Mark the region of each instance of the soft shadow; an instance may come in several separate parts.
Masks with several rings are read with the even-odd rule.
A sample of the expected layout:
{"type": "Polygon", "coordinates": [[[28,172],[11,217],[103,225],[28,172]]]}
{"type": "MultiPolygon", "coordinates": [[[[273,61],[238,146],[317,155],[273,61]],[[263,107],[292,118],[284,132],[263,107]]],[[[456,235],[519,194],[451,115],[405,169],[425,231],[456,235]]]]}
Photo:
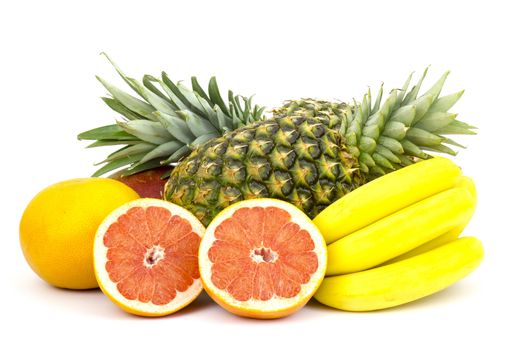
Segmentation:
{"type": "Polygon", "coordinates": [[[114,318],[121,318],[125,317],[125,313],[123,312],[115,305],[97,288],[93,289],[79,290],[65,289],[52,286],[39,279],[31,278],[20,280],[18,290],[31,300],[36,301],[44,307],[48,307],[56,310],[61,308],[65,312],[71,312],[105,318],[109,317],[114,318]]]}
{"type": "Polygon", "coordinates": [[[380,310],[377,312],[404,311],[409,311],[413,309],[436,308],[452,303],[459,303],[463,299],[469,298],[469,296],[475,293],[476,289],[471,284],[465,283],[458,283],[434,294],[428,296],[403,305],[384,310],[380,310]]]}
{"type": "Polygon", "coordinates": [[[305,306],[296,312],[288,316],[276,319],[257,319],[244,317],[233,314],[216,305],[216,311],[214,311],[206,318],[220,320],[221,323],[226,323],[235,324],[239,323],[246,324],[270,325],[282,323],[298,323],[313,320],[318,321],[320,317],[328,316],[332,312],[342,312],[339,310],[330,308],[321,304],[312,298],[305,306]]]}
{"type": "Polygon", "coordinates": [[[196,305],[190,304],[188,307],[173,315],[173,317],[177,317],[179,315],[192,314],[195,312],[206,312],[206,317],[202,319],[206,322],[214,323],[219,322],[222,324],[239,325],[256,324],[261,325],[265,324],[269,325],[275,323],[286,322],[294,318],[297,314],[301,314],[303,310],[300,311],[294,314],[283,318],[275,319],[258,319],[240,316],[232,313],[226,310],[217,304],[204,292],[203,292],[196,301],[196,305]]]}
{"type": "Polygon", "coordinates": [[[466,284],[459,283],[449,287],[443,290],[417,300],[404,304],[385,309],[359,312],[354,313],[367,313],[371,314],[380,313],[387,313],[408,312],[416,310],[422,310],[427,308],[432,309],[437,309],[442,306],[452,303],[456,303],[461,302],[461,299],[465,298],[474,293],[474,288],[466,284]]]}
{"type": "Polygon", "coordinates": [[[305,307],[306,308],[311,310],[315,310],[317,312],[335,312],[337,313],[342,311],[325,305],[317,301],[316,299],[312,298],[305,307]]]}
{"type": "MultiPolygon", "coordinates": [[[[32,300],[36,300],[39,304],[50,305],[56,309],[63,309],[64,311],[104,318],[123,319],[135,318],[142,319],[150,319],[128,313],[121,309],[108,298],[99,288],[80,290],[65,289],[52,286],[39,279],[33,278],[20,280],[18,290],[22,291],[32,300]]],[[[166,317],[175,317],[208,312],[215,308],[221,308],[203,291],[194,301],[182,309],[166,317]]]]}
{"type": "MultiPolygon", "coordinates": [[[[341,310],[324,305],[316,300],[312,298],[304,308],[314,312],[309,313],[312,318],[318,318],[321,314],[346,312],[356,314],[390,313],[405,312],[418,309],[431,308],[438,308],[446,304],[461,302],[461,299],[468,298],[471,294],[475,293],[475,288],[467,283],[459,283],[434,294],[422,298],[405,304],[381,310],[363,311],[347,311],[341,310]]],[[[300,316],[304,318],[303,315],[300,316]]]]}
{"type": "Polygon", "coordinates": [[[169,317],[174,317],[185,316],[189,314],[195,314],[205,312],[205,310],[212,308],[217,307],[214,301],[207,295],[205,291],[202,291],[200,295],[192,302],[189,305],[173,314],[169,317]]]}

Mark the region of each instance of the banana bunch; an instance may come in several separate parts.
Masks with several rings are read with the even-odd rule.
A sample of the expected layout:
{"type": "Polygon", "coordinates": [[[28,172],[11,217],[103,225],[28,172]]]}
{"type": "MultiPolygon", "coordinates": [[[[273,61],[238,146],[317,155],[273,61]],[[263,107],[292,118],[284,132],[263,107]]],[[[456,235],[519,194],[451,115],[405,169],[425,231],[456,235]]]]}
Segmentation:
{"type": "Polygon", "coordinates": [[[348,311],[364,311],[382,309],[406,303],[434,293],[447,287],[469,274],[479,265],[483,257],[483,248],[480,241],[473,237],[458,238],[474,213],[476,202],[476,191],[473,181],[462,174],[460,169],[450,160],[438,157],[422,161],[379,178],[351,192],[328,207],[315,218],[314,222],[323,234],[328,245],[328,259],[326,277],[314,297],[323,304],[348,311]]]}

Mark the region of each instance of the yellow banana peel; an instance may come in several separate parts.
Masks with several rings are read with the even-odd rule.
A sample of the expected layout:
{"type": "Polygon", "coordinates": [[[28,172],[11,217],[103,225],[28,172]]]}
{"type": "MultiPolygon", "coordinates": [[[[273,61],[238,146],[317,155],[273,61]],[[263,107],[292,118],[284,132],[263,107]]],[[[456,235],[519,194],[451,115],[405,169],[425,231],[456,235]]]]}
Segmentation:
{"type": "Polygon", "coordinates": [[[453,241],[458,238],[463,230],[463,227],[459,227],[454,229],[431,240],[417,247],[386,262],[380,265],[381,266],[390,264],[399,261],[424,253],[448,243],[453,241]]]}
{"type": "MultiPolygon", "coordinates": [[[[371,268],[410,251],[451,231],[461,231],[471,218],[475,208],[476,201],[470,189],[463,185],[449,189],[420,201],[381,219],[328,245],[328,251],[327,276],[345,274],[360,271],[371,268]]],[[[463,184],[471,184],[466,180],[463,184]]]]}
{"type": "MultiPolygon", "coordinates": [[[[470,220],[470,217],[465,224],[457,227],[446,233],[421,245],[380,265],[384,265],[405,259],[431,250],[454,240],[459,237],[462,232],[470,220]]],[[[467,189],[473,197],[475,206],[477,201],[477,194],[474,182],[470,177],[465,176],[461,176],[456,184],[456,187],[462,187],[467,189]]],[[[472,210],[472,215],[474,212],[472,210]]]]}
{"type": "Polygon", "coordinates": [[[419,162],[376,179],[356,189],[333,203],[314,218],[314,222],[323,235],[327,244],[331,243],[400,210],[424,199],[453,187],[458,183],[461,172],[460,168],[449,159],[438,157],[419,162]]]}
{"type": "Polygon", "coordinates": [[[359,272],[325,278],[314,297],[319,302],[328,306],[349,311],[366,311],[383,309],[407,303],[434,293],[450,286],[475,270],[482,260],[484,252],[481,242],[474,237],[462,237],[424,253],[387,265],[359,272]]]}

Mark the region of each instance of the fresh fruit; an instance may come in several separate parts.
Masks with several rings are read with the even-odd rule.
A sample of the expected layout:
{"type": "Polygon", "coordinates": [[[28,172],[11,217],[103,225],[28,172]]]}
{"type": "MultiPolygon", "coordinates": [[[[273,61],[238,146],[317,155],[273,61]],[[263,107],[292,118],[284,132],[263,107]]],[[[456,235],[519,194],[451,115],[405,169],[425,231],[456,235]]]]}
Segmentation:
{"type": "Polygon", "coordinates": [[[459,176],[457,183],[456,182],[456,187],[461,187],[466,189],[469,191],[475,202],[477,205],[477,193],[475,184],[472,178],[471,178],[467,176],[461,176],[460,178],[459,176]]]}
{"type": "Polygon", "coordinates": [[[171,203],[156,199],[147,198],[135,200],[121,206],[109,214],[97,230],[93,246],[95,272],[100,288],[112,301],[127,312],[144,316],[160,316],[170,314],[186,306],[198,296],[202,290],[202,284],[199,277],[197,253],[200,241],[205,229],[199,221],[188,211],[171,203]]]}
{"type": "Polygon", "coordinates": [[[329,244],[373,223],[374,222],[435,194],[454,187],[461,175],[461,169],[451,161],[445,158],[437,157],[411,165],[370,182],[339,199],[325,209],[312,220],[321,231],[328,245],[329,244]]]}
{"type": "Polygon", "coordinates": [[[326,275],[337,275],[360,271],[371,268],[402,254],[406,253],[452,230],[465,227],[475,211],[475,200],[468,189],[461,187],[456,187],[434,195],[387,216],[328,245],[328,261],[326,275]]]}
{"type": "Polygon", "coordinates": [[[112,96],[102,98],[107,105],[122,116],[124,120],[87,131],[78,135],[79,140],[94,140],[88,147],[123,145],[120,149],[112,153],[99,164],[106,163],[93,176],[98,176],[118,168],[125,167],[124,176],[176,162],[190,153],[192,149],[208,140],[220,136],[226,132],[255,121],[262,120],[264,108],[252,104],[251,99],[234,94],[230,90],[226,103],[221,97],[215,77],[210,78],[207,95],[194,76],[191,80],[192,84],[191,90],[179,82],[175,84],[164,71],[160,80],[148,74],[143,76],[142,82],[126,76],[108,56],[104,54],[122,78],[139,97],[132,96],[97,76],[97,78],[112,96]]]}
{"type": "MultiPolygon", "coordinates": [[[[445,233],[403,254],[399,255],[381,265],[385,265],[412,257],[428,251],[453,241],[460,236],[469,220],[466,220],[463,225],[460,225],[445,233]]],[[[470,177],[462,176],[457,179],[456,187],[460,187],[466,189],[470,193],[473,206],[475,206],[477,202],[477,194],[474,182],[470,177]]]]}
{"type": "Polygon", "coordinates": [[[93,241],[97,228],[107,214],[122,204],[139,197],[137,193],[127,186],[115,180],[98,178],[86,178],[69,180],[57,183],[44,189],[33,198],[24,211],[20,224],[20,242],[23,253],[28,263],[35,273],[48,283],[57,287],[73,289],[86,289],[98,287],[93,268],[93,255],[92,251],[93,241]]]}
{"type": "Polygon", "coordinates": [[[176,166],[165,188],[164,198],[182,206],[193,212],[205,225],[226,206],[244,199],[270,197],[288,201],[312,217],[328,204],[365,182],[358,169],[356,161],[344,146],[340,134],[313,118],[295,117],[286,117],[256,123],[229,133],[222,137],[212,140],[200,147],[176,166]]]}
{"type": "Polygon", "coordinates": [[[126,176],[124,174],[125,170],[118,171],[109,177],[122,182],[133,189],[143,198],[155,198],[159,199],[162,198],[164,187],[170,172],[172,171],[173,167],[169,166],[164,166],[126,176]]]}
{"type": "Polygon", "coordinates": [[[274,318],[286,316],[298,310],[309,300],[323,279],[326,266],[326,247],[320,232],[305,214],[289,203],[273,199],[255,199],[239,202],[229,207],[220,213],[207,228],[199,250],[199,268],[205,290],[220,305],[234,314],[256,318],[274,318]]]}
{"type": "Polygon", "coordinates": [[[370,91],[365,95],[361,104],[336,103],[311,99],[289,101],[282,107],[273,111],[276,116],[302,115],[328,121],[345,136],[346,143],[352,154],[358,158],[361,170],[365,173],[374,176],[379,176],[421,159],[428,159],[427,151],[456,155],[456,152],[444,144],[463,147],[445,136],[452,134],[474,134],[475,127],[456,120],[457,114],[447,112],[462,96],[463,90],[440,98],[439,95],[449,72],[447,72],[423,95],[417,96],[428,69],[426,69],[416,85],[408,91],[412,73],[401,89],[392,90],[384,105],[380,107],[383,91],[382,86],[373,105],[370,91]]]}
{"type": "Polygon", "coordinates": [[[397,256],[383,263],[378,266],[387,265],[399,261],[427,252],[443,245],[451,242],[458,238],[464,229],[465,228],[460,226],[456,228],[449,231],[409,251],[403,254],[397,256]]]}
{"type": "Polygon", "coordinates": [[[300,113],[258,122],[227,133],[221,137],[213,139],[198,147],[176,166],[165,188],[164,198],[187,208],[206,224],[221,210],[230,204],[244,199],[270,197],[285,200],[292,203],[313,218],[329,205],[367,181],[385,173],[411,164],[415,161],[431,157],[421,149],[450,153],[454,153],[442,143],[455,143],[441,135],[452,133],[471,133],[470,126],[454,122],[456,115],[446,112],[460,96],[439,96],[446,74],[426,93],[417,98],[420,82],[405,96],[406,86],[400,90],[393,90],[384,104],[380,107],[381,93],[373,107],[369,94],[365,96],[363,103],[351,110],[342,118],[333,114],[310,116],[300,113]]]}
{"type": "Polygon", "coordinates": [[[366,311],[383,309],[407,303],[434,293],[448,287],[471,273],[480,263],[483,257],[483,248],[481,242],[473,237],[463,237],[427,252],[398,262],[364,271],[344,275],[325,278],[314,297],[321,303],[336,308],[349,311],[366,311]]]}
{"type": "Polygon", "coordinates": [[[292,101],[274,112],[275,118],[270,120],[263,116],[263,108],[251,106],[251,100],[244,98],[244,107],[239,104],[241,98],[229,92],[228,105],[221,98],[214,77],[210,81],[208,94],[201,88],[196,79],[192,79],[192,89],[173,83],[164,72],[160,80],[146,74],[142,83],[126,76],[115,66],[121,77],[141,98],[132,97],[99,78],[113,97],[105,99],[109,106],[124,116],[125,121],[88,131],[79,135],[79,139],[96,140],[91,146],[122,144],[127,145],[109,156],[96,175],[124,166],[127,174],[182,160],[176,167],[163,197],[190,210],[206,224],[219,212],[230,204],[244,199],[270,197],[285,200],[294,204],[313,218],[328,205],[365,182],[423,159],[432,157],[425,151],[455,154],[454,150],[444,144],[463,147],[445,136],[449,134],[474,134],[472,126],[456,120],[457,115],[447,111],[461,98],[462,92],[440,97],[440,93],[447,76],[448,71],[424,95],[418,96],[426,71],[416,85],[409,90],[411,75],[401,89],[394,89],[382,105],[382,87],[374,103],[370,91],[364,97],[362,103],[342,104],[311,100],[292,101]]]}

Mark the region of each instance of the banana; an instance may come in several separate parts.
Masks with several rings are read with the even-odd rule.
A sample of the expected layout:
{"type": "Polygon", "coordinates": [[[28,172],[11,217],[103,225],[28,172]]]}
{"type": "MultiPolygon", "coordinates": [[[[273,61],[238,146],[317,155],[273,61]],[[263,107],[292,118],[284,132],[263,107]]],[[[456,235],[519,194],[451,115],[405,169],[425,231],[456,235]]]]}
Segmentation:
{"type": "Polygon", "coordinates": [[[453,241],[459,237],[464,228],[465,227],[458,227],[427,242],[417,247],[386,262],[378,266],[383,266],[415,256],[429,251],[448,243],[453,241]]]}
{"type": "Polygon", "coordinates": [[[327,244],[331,243],[384,217],[433,195],[455,186],[462,171],[451,161],[445,158],[438,157],[419,162],[376,179],[356,189],[338,200],[329,206],[318,215],[313,220],[323,235],[327,244]]]}
{"type": "Polygon", "coordinates": [[[439,193],[396,212],[328,245],[328,259],[326,276],[343,274],[365,270],[371,268],[412,250],[448,232],[465,226],[471,218],[475,208],[475,199],[468,188],[460,186],[439,193]]]}
{"type": "MultiPolygon", "coordinates": [[[[464,224],[453,229],[452,230],[413,249],[380,265],[385,265],[412,257],[431,250],[454,240],[459,237],[471,218],[468,218],[464,224]]],[[[460,176],[456,185],[456,187],[461,187],[465,188],[470,192],[473,197],[474,201],[474,205],[476,205],[477,199],[477,194],[474,182],[470,177],[464,176],[460,176]]],[[[475,211],[471,211],[472,215],[475,211]]]]}
{"type": "Polygon", "coordinates": [[[446,288],[469,274],[479,266],[484,254],[481,242],[474,237],[463,237],[427,252],[389,265],[383,266],[360,272],[325,278],[314,297],[317,301],[328,306],[348,311],[366,311],[383,309],[407,303],[429,295],[446,288]]]}
{"type": "Polygon", "coordinates": [[[471,194],[475,201],[475,204],[477,204],[477,193],[474,181],[470,177],[466,176],[461,176],[457,178],[457,183],[456,181],[455,187],[462,187],[467,189],[471,194]]]}

